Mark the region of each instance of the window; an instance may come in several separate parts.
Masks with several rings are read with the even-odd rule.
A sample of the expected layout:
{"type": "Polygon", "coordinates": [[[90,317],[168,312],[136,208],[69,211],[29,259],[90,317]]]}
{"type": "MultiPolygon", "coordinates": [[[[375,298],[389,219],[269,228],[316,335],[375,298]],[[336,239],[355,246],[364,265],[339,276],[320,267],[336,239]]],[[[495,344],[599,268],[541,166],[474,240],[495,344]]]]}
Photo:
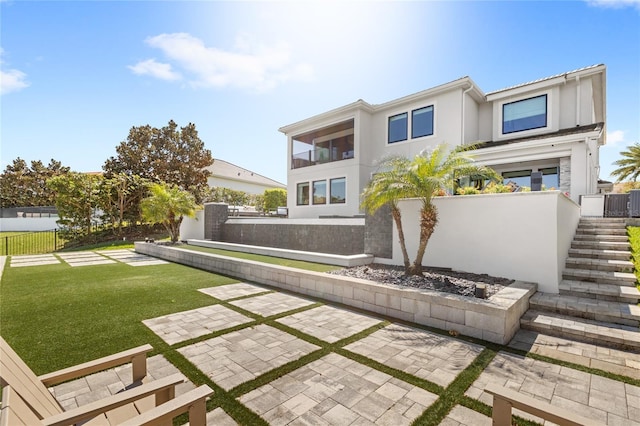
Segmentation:
{"type": "Polygon", "coordinates": [[[388,143],[393,143],[395,142],[407,140],[408,113],[407,112],[399,114],[389,117],[388,124],[388,143]]]}
{"type": "Polygon", "coordinates": [[[313,181],[313,204],[326,204],[326,180],[320,181],[313,181]]]}
{"type": "Polygon", "coordinates": [[[543,183],[544,187],[548,190],[553,189],[558,189],[559,185],[559,176],[557,167],[551,167],[549,168],[545,168],[539,169],[539,172],[542,172],[543,183]]]}
{"type": "Polygon", "coordinates": [[[542,95],[536,97],[509,103],[503,104],[503,122],[502,133],[505,134],[539,128],[547,127],[547,95],[542,95]]]}
{"type": "Polygon", "coordinates": [[[346,178],[343,177],[341,178],[330,179],[330,204],[346,203],[346,178]]]}
{"type": "Polygon", "coordinates": [[[508,184],[511,182],[521,187],[523,186],[530,187],[531,185],[531,174],[532,170],[522,170],[520,171],[516,171],[504,172],[502,173],[504,184],[508,184]]]}
{"type": "Polygon", "coordinates": [[[425,136],[433,135],[433,113],[434,107],[433,105],[417,109],[412,111],[412,138],[417,138],[425,136]]]}
{"type": "Polygon", "coordinates": [[[308,205],[309,203],[309,185],[308,181],[303,183],[298,183],[297,186],[297,205],[308,205]]]}

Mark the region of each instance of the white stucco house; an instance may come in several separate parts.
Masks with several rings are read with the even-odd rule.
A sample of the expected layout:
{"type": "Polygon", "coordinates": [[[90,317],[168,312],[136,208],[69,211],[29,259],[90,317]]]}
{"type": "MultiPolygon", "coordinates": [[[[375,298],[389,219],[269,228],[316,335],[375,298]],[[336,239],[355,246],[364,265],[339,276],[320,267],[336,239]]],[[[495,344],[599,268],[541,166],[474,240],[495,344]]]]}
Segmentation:
{"type": "Polygon", "coordinates": [[[375,106],[361,100],[280,128],[287,137],[289,164],[287,181],[289,218],[312,218],[322,216],[356,216],[362,214],[359,197],[375,171],[378,160],[390,155],[414,156],[422,150],[445,142],[452,147],[461,144],[479,144],[472,154],[478,163],[492,167],[507,180],[522,186],[531,186],[531,175],[540,172],[545,187],[560,189],[577,202],[580,196],[598,193],[599,147],[605,144],[606,92],[606,66],[599,64],[491,92],[485,94],[470,77],[465,77],[375,106]]]}
{"type": "Polygon", "coordinates": [[[263,194],[266,189],[279,188],[286,189],[286,185],[264,176],[220,159],[214,159],[214,163],[206,169],[212,173],[208,178],[208,185],[211,187],[221,187],[244,192],[255,195],[263,194]]]}

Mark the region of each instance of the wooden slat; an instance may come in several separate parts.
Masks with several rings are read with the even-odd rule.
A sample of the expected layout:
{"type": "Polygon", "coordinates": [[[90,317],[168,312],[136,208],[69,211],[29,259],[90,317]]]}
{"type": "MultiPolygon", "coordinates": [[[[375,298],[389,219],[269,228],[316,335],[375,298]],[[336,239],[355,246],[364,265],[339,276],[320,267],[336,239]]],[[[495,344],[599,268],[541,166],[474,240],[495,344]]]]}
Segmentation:
{"type": "Polygon", "coordinates": [[[37,377],[46,386],[51,386],[64,381],[80,377],[110,368],[122,365],[134,361],[133,376],[137,375],[142,377],[134,377],[133,381],[140,380],[146,373],[146,354],[154,349],[152,346],[147,344],[112,355],[57,371],[37,377]]]}
{"type": "Polygon", "coordinates": [[[5,386],[3,389],[2,404],[2,409],[0,412],[0,425],[7,426],[35,426],[42,425],[41,421],[21,397],[9,386],[5,386]]]}
{"type": "Polygon", "coordinates": [[[63,413],[44,419],[43,422],[45,425],[58,426],[74,424],[130,403],[147,396],[156,394],[184,382],[182,374],[175,374],[168,377],[156,380],[148,383],[91,403],[75,408],[63,413]]]}
{"type": "Polygon", "coordinates": [[[189,422],[190,426],[205,426],[206,410],[205,399],[209,396],[213,394],[213,390],[206,385],[203,385],[195,389],[179,396],[171,400],[124,423],[120,426],[127,426],[158,425],[171,424],[171,420],[182,413],[189,412],[189,422]]]}
{"type": "Polygon", "coordinates": [[[106,412],[106,416],[110,425],[118,425],[130,419],[135,417],[140,414],[133,403],[131,403],[106,412]]]}
{"type": "Polygon", "coordinates": [[[494,396],[494,411],[493,424],[498,426],[507,425],[511,425],[511,416],[506,417],[505,412],[510,410],[509,406],[516,408],[557,424],[565,426],[602,426],[603,424],[595,420],[586,418],[563,408],[554,406],[550,404],[493,383],[489,383],[485,388],[485,392],[494,396]],[[501,399],[498,403],[497,399],[501,399]]]}
{"type": "Polygon", "coordinates": [[[2,337],[0,337],[0,378],[3,384],[7,384],[24,399],[40,419],[64,412],[62,408],[58,402],[32,371],[2,337]]]}

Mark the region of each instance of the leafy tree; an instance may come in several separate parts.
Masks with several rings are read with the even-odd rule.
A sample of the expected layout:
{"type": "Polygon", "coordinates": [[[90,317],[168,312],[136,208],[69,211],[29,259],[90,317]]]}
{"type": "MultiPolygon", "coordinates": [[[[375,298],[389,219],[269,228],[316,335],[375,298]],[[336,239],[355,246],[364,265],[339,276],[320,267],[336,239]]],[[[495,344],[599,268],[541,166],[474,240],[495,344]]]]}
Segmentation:
{"type": "Polygon", "coordinates": [[[121,172],[130,176],[137,175],[152,182],[173,184],[184,190],[191,192],[199,203],[203,199],[203,192],[207,187],[207,179],[210,173],[206,168],[214,163],[210,150],[204,148],[204,143],[198,136],[195,124],[190,123],[186,126],[181,128],[171,119],[167,125],[159,129],[148,125],[131,128],[127,140],[120,143],[116,148],[117,156],[109,158],[103,166],[107,179],[121,172]]]}
{"type": "Polygon", "coordinates": [[[264,191],[263,202],[263,210],[266,212],[277,209],[280,206],[287,206],[287,190],[280,188],[273,188],[271,189],[267,189],[264,191]]]}
{"type": "Polygon", "coordinates": [[[612,164],[619,167],[611,173],[611,176],[617,177],[617,182],[621,182],[626,179],[630,178],[635,182],[640,175],[640,143],[636,143],[621,153],[622,158],[612,164]]]}
{"type": "Polygon", "coordinates": [[[384,161],[382,165],[386,168],[377,179],[376,175],[363,193],[363,204],[371,212],[384,205],[390,205],[400,235],[401,229],[399,220],[399,211],[394,213],[394,207],[397,211],[397,201],[402,198],[417,198],[421,200],[420,218],[419,225],[420,233],[418,250],[414,262],[408,265],[408,256],[404,247],[403,252],[406,275],[422,275],[422,263],[428,241],[436,227],[438,219],[437,209],[431,200],[443,189],[452,188],[455,179],[471,175],[475,179],[489,179],[498,181],[502,179],[490,168],[475,165],[466,151],[472,150],[475,146],[460,146],[449,152],[445,144],[440,144],[432,151],[423,151],[410,160],[396,158],[384,161]]]}
{"type": "Polygon", "coordinates": [[[215,188],[210,188],[206,191],[205,202],[213,202],[226,203],[230,205],[236,206],[240,206],[248,204],[250,202],[251,196],[247,193],[243,191],[222,187],[213,187],[215,188]]]}
{"type": "Polygon", "coordinates": [[[151,184],[150,189],[151,195],[143,200],[141,204],[143,218],[150,222],[157,223],[161,223],[170,234],[172,243],[178,242],[180,227],[184,216],[191,217],[195,217],[196,202],[192,194],[186,191],[182,190],[176,186],[162,183],[164,184],[151,184]]]}
{"type": "Polygon", "coordinates": [[[114,229],[119,233],[125,222],[130,222],[135,223],[141,219],[140,204],[142,200],[148,193],[149,182],[146,180],[136,175],[128,175],[124,173],[118,173],[109,178],[102,179],[100,186],[100,207],[103,212],[103,218],[111,223],[114,229]]]}
{"type": "Polygon", "coordinates": [[[0,203],[2,207],[47,206],[55,205],[55,201],[52,193],[48,188],[46,184],[47,180],[58,175],[69,173],[69,167],[65,167],[58,161],[51,159],[47,167],[40,161],[31,161],[30,167],[22,158],[18,157],[11,164],[7,165],[4,171],[0,176],[0,203]]]}
{"type": "Polygon", "coordinates": [[[71,172],[66,174],[53,177],[47,181],[47,187],[53,192],[55,199],[55,204],[60,218],[57,222],[67,228],[67,230],[74,234],[87,235],[91,233],[91,226],[95,216],[95,212],[99,204],[100,193],[99,186],[101,178],[99,176],[82,173],[71,172]]]}

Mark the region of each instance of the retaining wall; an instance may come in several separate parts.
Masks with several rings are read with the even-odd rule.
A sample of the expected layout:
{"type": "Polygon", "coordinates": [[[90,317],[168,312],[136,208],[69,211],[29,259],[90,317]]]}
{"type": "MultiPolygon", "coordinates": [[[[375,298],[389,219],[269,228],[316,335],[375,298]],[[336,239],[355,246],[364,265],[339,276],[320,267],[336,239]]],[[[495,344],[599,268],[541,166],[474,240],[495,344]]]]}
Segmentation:
{"type": "Polygon", "coordinates": [[[137,252],[216,273],[342,304],[384,315],[389,317],[446,330],[454,330],[462,334],[501,344],[507,344],[519,328],[519,319],[529,307],[529,298],[536,292],[536,284],[517,282],[485,300],[426,290],[398,288],[383,285],[370,281],[315,272],[193,251],[187,249],[136,242],[135,248],[137,252]]]}

